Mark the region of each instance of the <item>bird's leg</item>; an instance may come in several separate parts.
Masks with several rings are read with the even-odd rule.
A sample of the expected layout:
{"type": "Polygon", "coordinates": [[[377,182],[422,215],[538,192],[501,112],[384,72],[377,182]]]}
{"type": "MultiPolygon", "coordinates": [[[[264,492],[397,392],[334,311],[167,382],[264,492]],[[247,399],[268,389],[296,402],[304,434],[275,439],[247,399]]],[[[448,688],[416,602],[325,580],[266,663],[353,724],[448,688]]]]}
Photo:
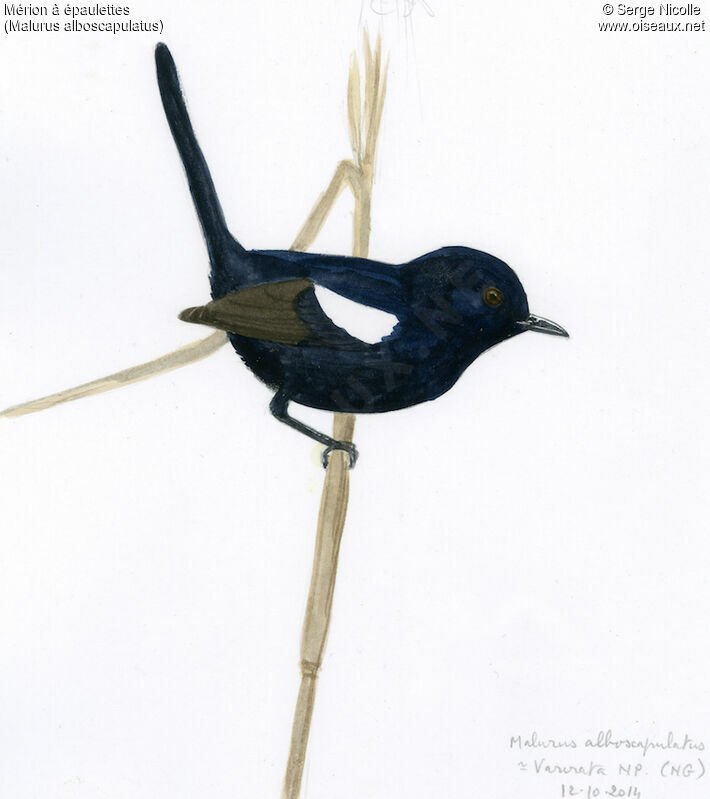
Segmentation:
{"type": "Polygon", "coordinates": [[[350,468],[354,467],[358,457],[358,451],[353,443],[346,441],[340,441],[317,430],[295,419],[288,413],[289,397],[280,390],[274,396],[269,407],[271,412],[275,418],[303,434],[323,444],[326,448],[322,456],[323,467],[327,469],[329,454],[335,450],[342,450],[348,453],[350,461],[350,468]]]}

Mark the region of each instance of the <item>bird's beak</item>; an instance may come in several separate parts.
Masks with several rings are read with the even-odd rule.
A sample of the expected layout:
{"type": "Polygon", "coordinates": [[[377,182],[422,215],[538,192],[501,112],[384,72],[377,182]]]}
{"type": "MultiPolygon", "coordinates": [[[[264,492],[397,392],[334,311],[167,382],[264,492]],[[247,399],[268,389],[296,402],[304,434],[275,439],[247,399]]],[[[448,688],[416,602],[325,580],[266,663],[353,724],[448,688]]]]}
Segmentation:
{"type": "Polygon", "coordinates": [[[531,314],[530,314],[527,319],[519,321],[516,324],[524,330],[530,330],[557,336],[570,337],[566,330],[556,323],[550,320],[531,314]]]}

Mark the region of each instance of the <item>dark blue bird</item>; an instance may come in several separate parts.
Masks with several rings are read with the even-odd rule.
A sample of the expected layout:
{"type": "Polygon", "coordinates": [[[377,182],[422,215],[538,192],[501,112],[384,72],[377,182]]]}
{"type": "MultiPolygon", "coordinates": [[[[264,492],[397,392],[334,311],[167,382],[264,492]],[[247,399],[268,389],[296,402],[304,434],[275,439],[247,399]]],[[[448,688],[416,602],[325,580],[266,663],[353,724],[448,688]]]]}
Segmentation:
{"type": "Polygon", "coordinates": [[[276,392],[269,408],[275,417],[326,446],[324,464],[333,448],[349,451],[352,465],[358,453],[352,444],[336,440],[292,418],[287,411],[290,401],[324,410],[349,413],[376,413],[396,410],[436,398],[452,387],[467,367],[485,350],[528,329],[567,337],[560,325],[530,314],[525,291],[511,267],[492,255],[464,247],[445,247],[398,266],[360,258],[278,250],[245,250],[228,230],[205,159],[195,137],[185,105],[172,55],[163,43],[156,47],[157,77],[166,116],[187,174],[188,182],[207,245],[210,262],[211,303],[183,311],[179,318],[226,331],[232,344],[249,368],[276,392]],[[393,315],[397,321],[390,333],[374,344],[355,337],[331,321],[316,296],[317,285],[357,303],[393,315]]]}

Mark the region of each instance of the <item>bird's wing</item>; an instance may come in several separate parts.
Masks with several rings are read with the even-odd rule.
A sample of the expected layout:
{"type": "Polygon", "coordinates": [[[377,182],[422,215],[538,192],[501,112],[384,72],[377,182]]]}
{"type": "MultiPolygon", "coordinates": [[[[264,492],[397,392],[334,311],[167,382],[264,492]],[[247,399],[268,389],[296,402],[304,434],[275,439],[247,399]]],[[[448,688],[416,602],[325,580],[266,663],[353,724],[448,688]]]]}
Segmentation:
{"type": "MultiPolygon", "coordinates": [[[[348,331],[337,325],[323,309],[316,296],[314,282],[308,279],[301,278],[247,287],[201,306],[186,309],[178,316],[181,320],[205,325],[248,337],[281,344],[330,347],[336,349],[366,349],[371,345],[367,341],[352,335],[348,331]]],[[[398,320],[392,315],[392,321],[384,333],[389,333],[398,320]]],[[[347,315],[352,319],[352,313],[347,315]]]]}
{"type": "Polygon", "coordinates": [[[186,309],[178,316],[181,320],[204,325],[250,337],[286,344],[299,344],[313,333],[297,312],[296,301],[299,295],[314,287],[310,280],[297,279],[248,287],[212,301],[205,305],[186,309]]]}

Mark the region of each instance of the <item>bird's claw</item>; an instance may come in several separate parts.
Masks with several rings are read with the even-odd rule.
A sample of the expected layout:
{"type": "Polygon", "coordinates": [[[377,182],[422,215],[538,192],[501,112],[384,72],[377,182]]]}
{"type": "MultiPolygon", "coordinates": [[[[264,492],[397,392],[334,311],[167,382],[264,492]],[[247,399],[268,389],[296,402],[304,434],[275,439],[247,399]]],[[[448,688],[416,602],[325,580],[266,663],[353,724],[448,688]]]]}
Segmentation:
{"type": "Polygon", "coordinates": [[[355,445],[349,442],[343,441],[336,441],[332,444],[327,446],[322,455],[322,463],[324,468],[327,468],[329,460],[330,453],[335,450],[340,450],[348,453],[349,457],[349,469],[353,468],[358,458],[358,451],[355,445]]]}

